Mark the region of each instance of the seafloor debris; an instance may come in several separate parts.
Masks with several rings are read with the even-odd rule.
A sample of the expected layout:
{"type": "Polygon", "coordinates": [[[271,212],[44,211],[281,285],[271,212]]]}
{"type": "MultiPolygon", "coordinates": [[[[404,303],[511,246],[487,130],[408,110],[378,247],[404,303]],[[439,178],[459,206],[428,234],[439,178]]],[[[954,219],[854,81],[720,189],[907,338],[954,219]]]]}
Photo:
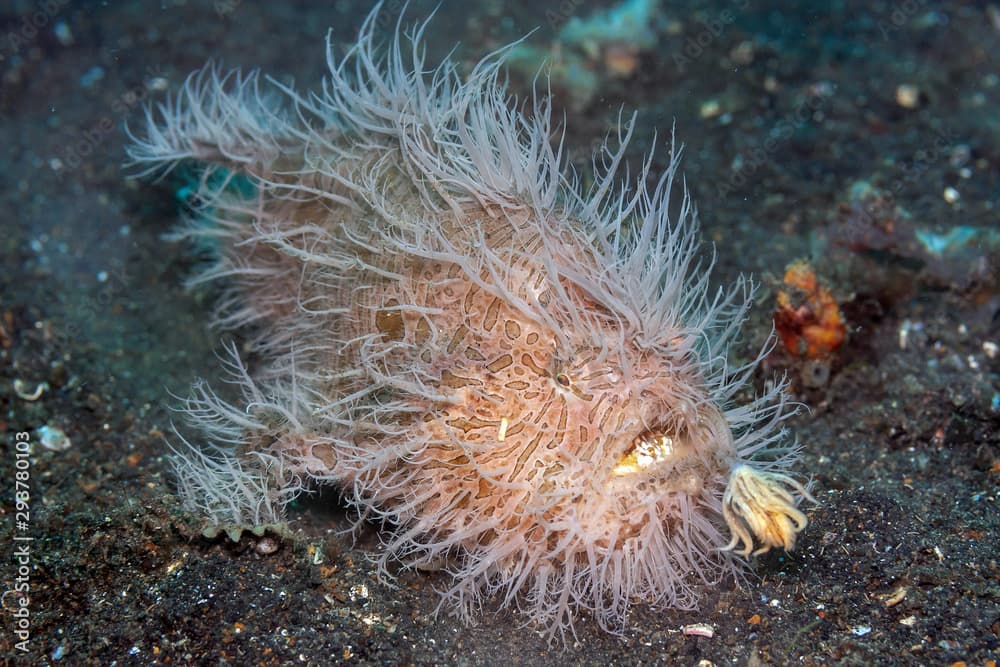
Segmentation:
{"type": "Polygon", "coordinates": [[[33,389],[31,383],[18,377],[13,384],[14,390],[16,395],[23,400],[31,402],[36,401],[49,389],[49,384],[45,381],[34,384],[33,389]]]}
{"type": "Polygon", "coordinates": [[[44,425],[37,430],[39,441],[42,447],[48,450],[57,451],[64,451],[69,449],[72,445],[71,440],[63,430],[57,426],[44,425]]]}
{"type": "Polygon", "coordinates": [[[794,357],[808,359],[818,359],[826,357],[839,348],[846,338],[846,328],[839,307],[830,290],[821,284],[807,261],[798,260],[787,266],[783,280],[784,288],[777,293],[778,308],[774,315],[775,326],[785,348],[794,357]]]}
{"type": "Polygon", "coordinates": [[[508,67],[533,78],[542,66],[546,67],[553,88],[565,95],[572,106],[579,109],[584,107],[605,88],[609,80],[630,78],[639,68],[641,53],[656,46],[658,37],[655,27],[659,19],[660,11],[658,0],[625,0],[607,9],[598,11],[585,18],[569,14],[565,11],[549,12],[547,16],[551,25],[562,24],[552,44],[541,47],[522,42],[513,47],[506,56],[508,67]]]}
{"type": "MultiPolygon", "coordinates": [[[[896,291],[889,284],[911,284],[915,274],[923,281],[965,289],[977,286],[986,286],[986,291],[996,281],[997,265],[1000,254],[1000,233],[990,227],[969,225],[960,215],[938,222],[923,219],[898,203],[896,190],[902,182],[886,188],[877,187],[864,179],[850,185],[845,202],[840,204],[827,239],[830,251],[837,253],[837,247],[847,247],[861,264],[852,271],[864,273],[869,289],[896,291]],[[886,283],[881,288],[876,283],[886,283]]],[[[961,195],[955,187],[946,187],[941,197],[957,211],[961,209],[961,195]]],[[[838,257],[838,262],[843,263],[851,258],[838,257]]],[[[960,156],[963,152],[957,148],[952,152],[960,156]]]]}
{"type": "Polygon", "coordinates": [[[848,190],[847,201],[840,204],[837,213],[835,242],[858,252],[887,250],[905,257],[916,257],[919,253],[919,248],[915,242],[912,218],[912,214],[898,204],[890,191],[884,190],[862,180],[852,184],[848,190]]]}

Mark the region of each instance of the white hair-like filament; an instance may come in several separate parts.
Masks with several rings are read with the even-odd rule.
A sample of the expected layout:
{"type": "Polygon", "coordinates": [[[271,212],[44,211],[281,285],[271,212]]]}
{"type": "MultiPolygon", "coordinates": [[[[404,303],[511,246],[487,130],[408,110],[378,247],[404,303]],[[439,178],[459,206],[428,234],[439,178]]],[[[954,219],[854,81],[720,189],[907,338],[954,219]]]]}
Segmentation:
{"type": "MultiPolygon", "coordinates": [[[[738,407],[733,401],[769,348],[741,366],[730,367],[729,354],[750,305],[754,285],[742,278],[729,288],[710,292],[709,275],[715,257],[700,258],[696,207],[678,176],[681,151],[672,134],[664,172],[652,181],[652,152],[629,179],[626,156],[636,119],[619,116],[617,129],[593,159],[594,182],[585,192],[564,161],[562,137],[551,121],[551,99],[543,94],[522,105],[507,92],[502,65],[511,45],[488,55],[464,76],[452,59],[428,69],[422,45],[426,22],[404,35],[400,25],[383,49],[376,40],[377,6],[343,58],[327,35],[328,75],[319,93],[303,94],[255,72],[222,74],[213,64],[187,78],[178,94],[146,112],[145,131],[128,150],[139,175],[164,174],[183,161],[203,164],[184,237],[214,246],[215,260],[193,282],[226,282],[215,326],[250,330],[248,348],[266,361],[252,377],[234,348],[227,366],[243,400],[232,406],[199,382],[180,408],[208,442],[205,450],[182,446],[173,461],[184,499],[219,523],[270,523],[279,520],[287,503],[311,483],[339,483],[361,515],[393,523],[379,568],[394,560],[426,566],[466,549],[451,571],[455,584],[444,594],[468,617],[486,596],[501,594],[503,605],[519,605],[554,634],[572,630],[571,609],[589,610],[607,629],[618,630],[632,600],[642,598],[678,608],[694,605],[693,574],[710,583],[739,572],[741,560],[718,549],[727,543],[714,516],[755,517],[750,511],[793,496],[786,472],[797,456],[797,446],[784,445],[787,408],[781,383],[738,407]],[[518,318],[552,332],[557,353],[570,355],[583,339],[593,344],[598,362],[637,350],[666,360],[662,366],[692,382],[660,397],[663,406],[717,407],[731,432],[731,466],[751,464],[784,485],[770,495],[745,493],[723,506],[724,474],[713,474],[700,495],[677,494],[624,509],[635,535],[612,527],[604,542],[621,548],[598,549],[573,502],[575,487],[551,489],[545,503],[569,507],[546,526],[558,539],[552,549],[525,549],[523,528],[477,511],[466,491],[446,500],[421,481],[421,468],[439,449],[460,452],[515,516],[518,502],[536,492],[537,482],[507,479],[484,463],[489,445],[456,439],[408,441],[406,418],[421,419],[421,406],[455,401],[426,367],[398,362],[414,352],[412,343],[356,329],[352,306],[431,322],[443,309],[423,302],[411,285],[391,307],[374,300],[379,285],[406,283],[408,267],[435,263],[457,268],[465,282],[499,299],[518,318]],[[525,266],[545,274],[548,302],[516,282],[525,266]],[[513,230],[509,245],[488,242],[498,220],[513,230]],[[489,530],[489,546],[468,546],[489,530]]],[[[658,380],[624,367],[624,382],[641,388],[658,380]]],[[[598,457],[611,455],[614,431],[595,447],[598,457]]],[[[795,528],[800,522],[794,506],[784,514],[795,528]]],[[[444,277],[426,289],[444,288],[444,277]]]]}

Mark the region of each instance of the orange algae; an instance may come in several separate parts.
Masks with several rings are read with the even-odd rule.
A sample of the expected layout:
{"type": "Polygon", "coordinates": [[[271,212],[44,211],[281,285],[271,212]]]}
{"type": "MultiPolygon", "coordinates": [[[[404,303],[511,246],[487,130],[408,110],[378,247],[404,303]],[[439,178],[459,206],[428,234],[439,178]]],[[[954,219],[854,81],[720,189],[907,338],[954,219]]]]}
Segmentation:
{"type": "Polygon", "coordinates": [[[796,260],[787,266],[783,279],[784,288],[777,293],[778,308],[774,315],[774,324],[783,344],[791,355],[801,358],[815,359],[828,356],[839,348],[846,338],[846,326],[838,305],[830,290],[820,283],[813,269],[806,260],[796,260]]]}

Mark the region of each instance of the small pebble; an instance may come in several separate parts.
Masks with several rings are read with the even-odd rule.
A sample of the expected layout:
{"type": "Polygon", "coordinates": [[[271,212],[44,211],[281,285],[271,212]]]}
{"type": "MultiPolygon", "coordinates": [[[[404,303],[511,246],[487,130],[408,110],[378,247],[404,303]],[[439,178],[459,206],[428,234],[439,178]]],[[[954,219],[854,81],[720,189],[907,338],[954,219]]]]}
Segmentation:
{"type": "Polygon", "coordinates": [[[908,84],[902,84],[896,87],[895,96],[896,101],[902,108],[913,109],[919,105],[920,91],[916,86],[908,84]]]}
{"type": "Polygon", "coordinates": [[[151,79],[147,85],[147,88],[151,91],[159,92],[166,90],[169,86],[168,80],[162,76],[158,76],[151,79]]]}
{"type": "Polygon", "coordinates": [[[59,21],[54,26],[53,31],[60,44],[64,46],[71,46],[74,42],[73,35],[68,25],[63,21],[59,21]]]}
{"type": "Polygon", "coordinates": [[[46,449],[53,451],[64,451],[69,449],[72,445],[71,440],[61,428],[46,425],[39,428],[37,432],[41,446],[46,449]]]}
{"type": "Polygon", "coordinates": [[[744,40],[730,51],[730,57],[735,64],[740,65],[748,65],[752,63],[755,57],[755,44],[750,40],[744,40]]]}
{"type": "Polygon", "coordinates": [[[721,111],[721,105],[717,100],[711,99],[712,100],[707,100],[700,105],[699,113],[701,118],[713,118],[720,115],[721,111]]]}
{"type": "Polygon", "coordinates": [[[105,73],[102,67],[98,66],[95,66],[91,68],[84,74],[80,77],[80,85],[86,88],[91,87],[103,78],[105,73]]]}
{"type": "Polygon", "coordinates": [[[967,144],[959,144],[951,149],[949,153],[949,164],[953,167],[958,168],[963,166],[969,162],[972,156],[970,146],[967,144]]]}
{"type": "Polygon", "coordinates": [[[260,555],[270,555],[276,552],[279,547],[278,541],[271,537],[265,536],[257,541],[255,548],[255,551],[260,555]]]}

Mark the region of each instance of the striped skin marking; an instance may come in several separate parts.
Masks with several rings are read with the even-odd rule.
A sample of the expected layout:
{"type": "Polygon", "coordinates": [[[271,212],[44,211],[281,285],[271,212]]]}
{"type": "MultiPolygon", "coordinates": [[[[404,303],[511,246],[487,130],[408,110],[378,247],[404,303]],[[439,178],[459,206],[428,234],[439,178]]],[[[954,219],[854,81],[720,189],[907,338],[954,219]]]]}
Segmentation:
{"type": "Polygon", "coordinates": [[[446,350],[448,354],[452,354],[465,337],[470,333],[470,329],[464,325],[460,325],[453,336],[446,350]]]}
{"type": "Polygon", "coordinates": [[[490,420],[484,420],[473,416],[471,417],[456,417],[445,421],[448,425],[459,429],[467,434],[471,431],[477,429],[493,428],[497,427],[498,422],[490,420]]]}
{"type": "Polygon", "coordinates": [[[533,371],[537,375],[543,377],[549,377],[549,372],[538,364],[530,354],[524,353],[521,358],[521,363],[526,367],[533,371]]]}
{"type": "Polygon", "coordinates": [[[526,426],[524,422],[520,422],[508,427],[506,433],[507,438],[515,436],[519,434],[524,430],[526,426]]]}
{"type": "Polygon", "coordinates": [[[605,410],[598,421],[597,426],[600,432],[608,433],[608,422],[614,413],[614,409],[618,401],[616,396],[612,396],[605,410]]]}
{"type": "Polygon", "coordinates": [[[467,294],[464,303],[464,312],[468,313],[473,311],[476,299],[476,295],[480,290],[479,286],[474,285],[469,285],[467,294]]]}
{"type": "Polygon", "coordinates": [[[596,416],[601,407],[602,403],[604,402],[608,395],[606,393],[602,393],[595,404],[592,407],[587,416],[588,423],[593,424],[596,422],[596,416]]]}
{"type": "Polygon", "coordinates": [[[405,329],[402,312],[396,308],[400,305],[397,299],[390,299],[385,302],[382,309],[376,311],[375,318],[375,325],[377,330],[382,333],[386,341],[395,342],[403,339],[405,335],[405,329]]]}
{"type": "Polygon", "coordinates": [[[511,366],[515,362],[510,354],[505,354],[492,362],[485,367],[492,373],[497,373],[511,366]]]}
{"type": "Polygon", "coordinates": [[[417,321],[413,336],[415,344],[419,347],[423,347],[429,340],[431,336],[431,331],[430,326],[426,318],[420,317],[417,321]]]}
{"type": "Polygon", "coordinates": [[[504,326],[505,333],[510,340],[515,340],[521,336],[521,327],[515,320],[506,320],[504,326]]]}
{"type": "Polygon", "coordinates": [[[543,437],[543,433],[539,432],[535,436],[524,448],[516,461],[512,471],[507,478],[507,482],[513,482],[519,475],[528,460],[534,453],[543,437]]]}
{"type": "Polygon", "coordinates": [[[566,435],[566,427],[568,419],[568,410],[565,400],[561,403],[557,425],[553,439],[547,446],[548,449],[552,449],[561,445],[565,439],[566,435]]]}
{"type": "Polygon", "coordinates": [[[458,375],[450,371],[446,370],[441,372],[441,384],[450,387],[458,389],[468,386],[483,386],[483,382],[476,378],[471,378],[458,375]]]}
{"type": "MultiPolygon", "coordinates": [[[[552,405],[555,396],[549,395],[546,399],[540,410],[538,415],[533,421],[537,424],[541,423],[541,421],[548,413],[552,405]]],[[[544,427],[548,425],[547,422],[541,424],[544,427]]]]}
{"type": "Polygon", "coordinates": [[[500,298],[494,298],[488,308],[483,321],[483,327],[486,332],[492,332],[497,322],[501,304],[500,298]]]}
{"type": "Polygon", "coordinates": [[[596,435],[591,440],[589,436],[590,431],[587,427],[580,425],[580,439],[581,437],[582,448],[578,453],[579,459],[586,461],[592,460],[596,451],[598,445],[601,438],[596,435]]]}

